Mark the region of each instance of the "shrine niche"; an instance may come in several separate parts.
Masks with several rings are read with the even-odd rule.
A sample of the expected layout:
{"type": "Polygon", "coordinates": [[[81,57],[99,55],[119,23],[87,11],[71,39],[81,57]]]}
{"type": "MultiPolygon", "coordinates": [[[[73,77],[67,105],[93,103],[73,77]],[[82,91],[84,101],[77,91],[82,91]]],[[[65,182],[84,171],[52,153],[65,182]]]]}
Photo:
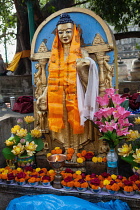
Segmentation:
{"type": "MultiPolygon", "coordinates": [[[[105,22],[93,12],[87,9],[75,8],[68,8],[59,11],[53,14],[40,24],[35,33],[32,43],[31,49],[32,69],[35,101],[34,103],[35,127],[41,129],[44,134],[46,139],[45,141],[46,149],[51,149],[55,146],[60,145],[66,149],[72,147],[76,150],[88,147],[93,149],[94,153],[101,149],[101,143],[98,139],[97,132],[92,128],[91,117],[89,121],[85,120],[83,122],[85,130],[84,132],[80,131],[80,125],[75,132],[73,123],[68,117],[72,115],[68,110],[68,101],[78,99],[70,99],[66,92],[59,95],[58,99],[56,99],[58,95],[54,94],[56,101],[61,98],[63,105],[63,110],[60,109],[63,115],[59,122],[64,123],[65,128],[58,123],[56,127],[53,124],[50,130],[52,118],[55,124],[55,118],[51,117],[50,111],[48,111],[48,104],[52,108],[51,94],[49,93],[48,86],[48,82],[56,80],[56,78],[51,77],[48,71],[48,64],[50,69],[51,63],[58,63],[58,68],[62,66],[61,62],[59,63],[55,56],[53,59],[52,53],[53,41],[56,40],[56,31],[65,31],[65,28],[58,26],[62,24],[60,23],[61,16],[59,15],[66,13],[71,18],[65,17],[71,20],[69,25],[74,24],[75,29],[74,30],[72,25],[72,30],[78,31],[80,38],[81,57],[76,57],[78,53],[74,47],[75,53],[76,63],[74,63],[77,72],[79,76],[79,81],[82,85],[85,94],[87,90],[89,77],[89,72],[90,64],[95,69],[93,78],[94,82],[91,82],[93,87],[90,90],[91,95],[97,96],[98,94],[103,95],[106,88],[114,87],[116,83],[115,81],[116,73],[114,65],[114,54],[115,48],[114,38],[111,31],[105,22]],[[94,79],[98,71],[99,86],[95,85],[98,79],[94,79]],[[92,92],[96,89],[95,93],[92,92]],[[49,117],[49,123],[47,122],[49,117]]],[[[70,49],[64,51],[64,63],[67,62],[67,58],[71,53],[70,49]]],[[[94,114],[93,109],[96,109],[96,105],[90,104],[90,115],[94,114]]],[[[66,71],[70,82],[70,75],[73,73],[66,71]]],[[[77,92],[78,87],[76,85],[73,90],[77,92]]],[[[78,106],[79,113],[82,113],[79,109],[79,103],[78,106]]],[[[58,109],[51,109],[56,111],[57,113],[58,109]]],[[[62,35],[58,34],[59,38],[62,35]]],[[[61,77],[61,70],[59,74],[61,77]]],[[[63,89],[68,88],[64,86],[63,89]]],[[[76,93],[72,92],[71,95],[76,93]]],[[[54,90],[50,92],[56,92],[54,90]]],[[[58,49],[58,53],[60,53],[58,49]]]]}

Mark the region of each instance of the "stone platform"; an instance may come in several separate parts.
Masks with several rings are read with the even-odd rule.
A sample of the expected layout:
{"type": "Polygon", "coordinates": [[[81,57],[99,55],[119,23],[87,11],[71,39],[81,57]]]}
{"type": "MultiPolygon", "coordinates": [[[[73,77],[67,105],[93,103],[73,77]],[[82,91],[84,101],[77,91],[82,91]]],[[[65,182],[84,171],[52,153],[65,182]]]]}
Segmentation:
{"type": "Polygon", "coordinates": [[[68,192],[63,189],[56,189],[51,186],[52,187],[46,188],[42,186],[31,187],[28,185],[23,186],[19,186],[15,184],[8,185],[6,184],[0,183],[0,198],[1,210],[5,210],[5,209],[11,200],[18,197],[26,195],[30,195],[47,194],[52,194],[64,196],[73,196],[78,197],[91,202],[94,203],[101,202],[101,201],[105,202],[116,199],[119,199],[127,203],[129,206],[131,210],[136,210],[140,209],[140,195],[137,194],[131,197],[132,196],[127,196],[122,193],[119,193],[115,195],[111,195],[106,192],[102,192],[98,194],[94,194],[89,190],[88,190],[84,192],[79,192],[75,189],[72,190],[68,192]]]}

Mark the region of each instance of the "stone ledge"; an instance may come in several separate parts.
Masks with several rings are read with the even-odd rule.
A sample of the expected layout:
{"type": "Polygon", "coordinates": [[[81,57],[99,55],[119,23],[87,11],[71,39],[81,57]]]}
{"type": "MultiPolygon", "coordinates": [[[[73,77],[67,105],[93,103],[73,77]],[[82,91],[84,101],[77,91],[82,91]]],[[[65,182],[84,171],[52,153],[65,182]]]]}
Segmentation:
{"type": "Polygon", "coordinates": [[[94,194],[89,190],[88,190],[85,192],[78,192],[77,190],[73,190],[68,192],[62,189],[56,189],[52,187],[46,188],[41,186],[31,187],[26,185],[24,186],[19,186],[15,184],[8,185],[6,184],[0,183],[0,196],[1,210],[5,210],[5,209],[10,201],[11,200],[18,197],[25,195],[29,195],[46,194],[52,194],[64,196],[73,196],[78,197],[84,199],[93,203],[101,202],[102,201],[104,202],[116,199],[119,199],[125,202],[129,205],[130,209],[133,210],[139,209],[140,203],[140,195],[135,195],[131,197],[129,196],[125,196],[124,194],[120,193],[119,193],[116,195],[110,195],[106,192],[102,192],[99,194],[94,194]]]}

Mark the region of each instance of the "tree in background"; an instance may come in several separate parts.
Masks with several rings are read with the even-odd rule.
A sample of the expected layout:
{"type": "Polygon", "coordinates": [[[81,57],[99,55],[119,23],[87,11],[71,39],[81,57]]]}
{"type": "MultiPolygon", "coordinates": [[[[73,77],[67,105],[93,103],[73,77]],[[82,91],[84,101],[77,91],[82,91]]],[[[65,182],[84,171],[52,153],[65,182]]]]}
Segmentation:
{"type": "MultiPolygon", "coordinates": [[[[31,1],[33,6],[35,25],[36,29],[42,21],[50,15],[55,12],[61,9],[71,7],[84,7],[92,10],[110,24],[114,26],[116,31],[121,33],[114,33],[116,40],[124,38],[136,37],[140,37],[140,32],[137,31],[133,32],[128,32],[127,27],[129,23],[136,25],[140,24],[139,23],[140,17],[140,7],[139,0],[79,0],[0,0],[0,23],[2,23],[0,26],[1,32],[0,37],[2,42],[4,39],[4,43],[8,43],[10,40],[10,36],[14,37],[17,41],[17,45],[16,52],[20,52],[24,50],[30,50],[30,40],[28,19],[27,4],[28,1],[31,1]],[[14,30],[17,26],[17,32],[15,35],[14,30]],[[13,9],[15,7],[16,11],[15,13],[13,9]]],[[[31,73],[31,61],[27,58],[22,58],[19,63],[18,67],[15,73],[17,75],[31,73]]]]}

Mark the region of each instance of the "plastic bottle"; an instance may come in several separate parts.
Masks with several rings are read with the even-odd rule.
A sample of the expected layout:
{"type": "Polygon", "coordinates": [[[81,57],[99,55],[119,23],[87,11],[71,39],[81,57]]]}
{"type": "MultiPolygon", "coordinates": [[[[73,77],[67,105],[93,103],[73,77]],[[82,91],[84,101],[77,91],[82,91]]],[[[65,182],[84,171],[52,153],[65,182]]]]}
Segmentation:
{"type": "Polygon", "coordinates": [[[118,175],[118,156],[114,149],[110,149],[110,150],[107,155],[107,173],[118,175]]]}

